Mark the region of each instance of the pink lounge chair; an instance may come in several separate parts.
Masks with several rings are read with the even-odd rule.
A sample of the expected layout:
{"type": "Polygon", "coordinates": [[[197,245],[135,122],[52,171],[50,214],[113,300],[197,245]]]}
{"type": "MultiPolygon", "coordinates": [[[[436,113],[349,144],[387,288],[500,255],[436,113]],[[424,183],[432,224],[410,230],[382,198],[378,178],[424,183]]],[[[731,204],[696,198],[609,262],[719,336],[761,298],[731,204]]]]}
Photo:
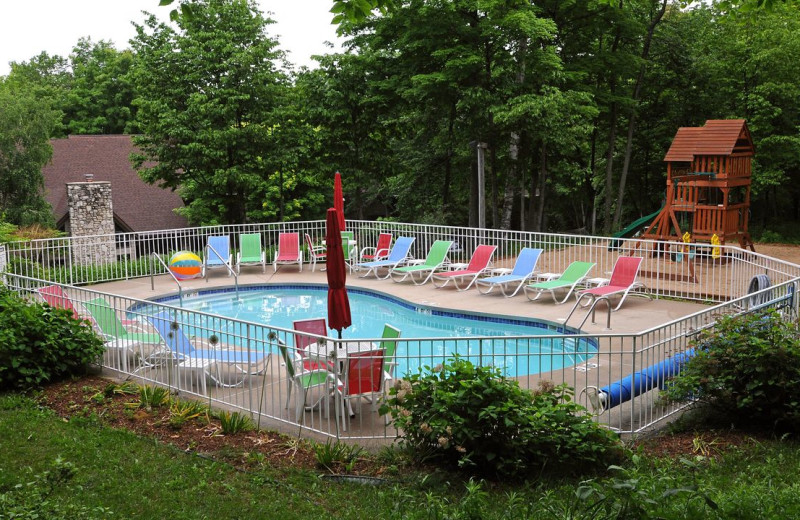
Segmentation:
{"type": "Polygon", "coordinates": [[[475,282],[479,275],[483,274],[488,268],[492,257],[498,246],[479,245],[474,252],[468,266],[464,269],[434,273],[432,277],[433,284],[438,288],[445,287],[451,280],[459,291],[468,290],[475,282]],[[463,288],[459,286],[459,281],[468,281],[467,285],[463,288]]]}
{"type": "Polygon", "coordinates": [[[300,248],[300,244],[299,233],[280,233],[279,240],[278,250],[275,254],[273,265],[274,270],[276,273],[278,264],[298,264],[300,272],[302,269],[302,252],[300,248]]]}
{"type": "Polygon", "coordinates": [[[72,312],[74,318],[81,319],[81,317],[78,311],[75,307],[71,299],[64,292],[61,286],[55,285],[49,285],[38,289],[37,291],[44,301],[53,307],[67,310],[72,312]]]}
{"type": "Polygon", "coordinates": [[[611,306],[609,296],[621,295],[620,302],[612,309],[615,311],[619,309],[631,290],[643,288],[645,284],[635,281],[642,261],[642,257],[630,257],[620,256],[615,263],[609,283],[602,286],[580,291],[576,295],[579,302],[586,298],[590,299],[584,306],[589,305],[591,301],[600,298],[607,299],[609,307],[611,306]]]}

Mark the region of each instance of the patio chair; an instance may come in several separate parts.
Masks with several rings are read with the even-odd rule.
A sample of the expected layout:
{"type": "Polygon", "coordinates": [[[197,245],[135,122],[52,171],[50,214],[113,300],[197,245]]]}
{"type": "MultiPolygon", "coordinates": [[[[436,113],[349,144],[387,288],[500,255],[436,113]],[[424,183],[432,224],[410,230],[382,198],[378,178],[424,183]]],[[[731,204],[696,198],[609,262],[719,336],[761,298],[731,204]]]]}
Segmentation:
{"type": "Polygon", "coordinates": [[[358,256],[358,262],[361,263],[384,260],[388,258],[390,252],[392,239],[393,238],[391,233],[380,233],[377,243],[375,247],[364,247],[360,252],[358,256]]]}
{"type": "Polygon", "coordinates": [[[353,231],[340,231],[340,233],[344,258],[350,272],[352,272],[357,261],[357,254],[355,236],[353,231]]]}
{"type": "Polygon", "coordinates": [[[318,261],[325,262],[327,257],[326,247],[322,245],[314,245],[310,235],[305,233],[305,238],[306,244],[308,248],[310,262],[312,266],[312,272],[316,271],[315,270],[316,264],[318,261]]]}
{"type": "Polygon", "coordinates": [[[274,271],[277,272],[277,267],[280,263],[283,265],[294,264],[299,264],[299,271],[302,271],[302,252],[300,248],[300,244],[299,233],[280,233],[278,249],[275,254],[273,262],[274,271]]]}
{"type": "Polygon", "coordinates": [[[596,264],[588,262],[575,261],[570,264],[558,278],[551,280],[530,284],[524,287],[525,293],[529,300],[534,301],[539,299],[544,292],[548,292],[557,304],[561,304],[565,303],[575,289],[575,287],[585,279],[589,272],[596,264]],[[566,289],[566,293],[563,299],[559,301],[556,295],[556,290],[566,289]]]}
{"type": "Polygon", "coordinates": [[[432,277],[432,284],[438,288],[445,287],[451,280],[458,291],[468,290],[475,282],[481,274],[485,273],[491,263],[491,259],[498,246],[479,245],[475,250],[466,268],[452,271],[440,272],[435,272],[432,277]],[[459,284],[459,282],[469,282],[462,288],[459,284]]]}
{"type": "Polygon", "coordinates": [[[91,316],[98,331],[104,336],[106,350],[112,353],[112,359],[119,359],[119,366],[123,372],[129,372],[129,358],[139,362],[139,369],[151,365],[146,360],[144,345],[158,345],[162,342],[160,335],[152,332],[147,332],[143,323],[135,320],[121,320],[114,309],[104,298],[100,297],[89,301],[84,304],[91,316]],[[132,333],[133,329],[139,329],[132,333]]]}
{"type": "Polygon", "coordinates": [[[414,237],[398,237],[394,245],[391,249],[386,259],[360,263],[356,267],[360,269],[365,268],[367,269],[366,273],[359,277],[364,278],[373,273],[377,279],[385,279],[390,276],[391,270],[405,263],[410,257],[410,251],[415,239],[414,237]],[[379,270],[386,268],[386,274],[382,277],[379,270]]]}
{"type": "Polygon", "coordinates": [[[208,269],[219,267],[225,268],[229,277],[232,272],[232,256],[230,252],[230,237],[227,235],[216,236],[212,235],[208,237],[207,245],[204,249],[204,254],[202,276],[205,277],[208,269]]]}
{"type": "MultiPolygon", "coordinates": [[[[259,352],[251,350],[236,350],[226,347],[208,345],[212,348],[197,348],[191,339],[185,335],[179,323],[172,317],[168,311],[163,311],[147,318],[161,338],[168,349],[169,360],[175,362],[175,367],[179,373],[183,371],[200,372],[214,382],[216,386],[228,388],[240,386],[244,383],[247,375],[256,375],[263,374],[269,366],[270,356],[268,352],[259,352]],[[220,371],[220,364],[233,369],[242,377],[233,383],[227,383],[223,382],[220,371]]],[[[205,388],[205,378],[200,378],[201,387],[205,388]]]]}
{"type": "Polygon", "coordinates": [[[393,281],[399,283],[410,277],[414,284],[419,285],[425,284],[433,275],[438,270],[442,268],[447,260],[447,254],[453,243],[452,241],[437,240],[433,243],[427,256],[423,263],[393,268],[390,272],[393,281]]]}
{"type": "Polygon", "coordinates": [[[476,280],[476,286],[481,293],[488,294],[497,286],[505,297],[510,297],[515,296],[534,275],[538,261],[543,249],[527,248],[521,249],[514,266],[510,273],[501,275],[487,277],[476,280]]]}
{"type": "MultiPolygon", "coordinates": [[[[579,302],[583,302],[584,299],[588,299],[587,303],[582,303],[583,306],[589,306],[594,300],[601,299],[605,299],[611,308],[610,296],[620,296],[620,300],[612,310],[615,311],[620,308],[628,295],[633,290],[637,290],[643,288],[645,284],[635,281],[643,259],[640,257],[634,257],[620,256],[615,263],[610,280],[606,285],[580,291],[576,295],[579,302]]],[[[650,298],[648,294],[639,294],[642,296],[650,298]]]]}
{"type": "Polygon", "coordinates": [[[384,372],[384,377],[387,382],[394,378],[394,369],[396,365],[395,357],[397,346],[397,340],[401,334],[400,330],[388,324],[385,324],[382,336],[382,340],[379,346],[383,350],[385,359],[384,372]]]}
{"type": "Polygon", "coordinates": [[[83,319],[82,318],[76,307],[68,296],[59,285],[49,285],[36,289],[38,293],[46,303],[55,308],[63,309],[72,312],[74,319],[83,319]]]}
{"type": "MultiPolygon", "coordinates": [[[[318,341],[320,337],[325,337],[329,334],[325,318],[308,318],[310,319],[295,320],[293,323],[295,347],[299,356],[303,359],[304,368],[309,370],[319,368],[320,362],[309,360],[306,355],[306,349],[310,344],[318,341]]],[[[325,366],[326,370],[331,367],[325,366]]]]}
{"type": "Polygon", "coordinates": [[[349,413],[345,413],[345,404],[348,411],[352,410],[350,400],[356,400],[360,409],[360,399],[365,396],[374,406],[377,402],[376,397],[384,394],[385,390],[384,366],[385,354],[381,348],[375,350],[348,354],[344,372],[342,376],[343,385],[340,381],[333,389],[336,407],[337,429],[339,428],[339,422],[341,418],[341,430],[346,432],[349,413]]]}
{"type": "MultiPolygon", "coordinates": [[[[295,418],[299,418],[307,404],[309,391],[318,388],[323,390],[317,401],[308,406],[312,408],[320,404],[327,405],[327,399],[331,394],[331,388],[342,385],[333,373],[323,368],[307,369],[304,365],[303,359],[299,355],[296,349],[291,351],[273,332],[269,337],[276,342],[287,373],[287,400],[284,408],[288,409],[291,398],[292,390],[296,388],[296,395],[295,418]]],[[[325,416],[328,417],[327,406],[325,416]]]]}
{"type": "Polygon", "coordinates": [[[242,265],[261,265],[264,273],[266,269],[266,254],[262,248],[261,233],[253,233],[251,234],[239,234],[239,242],[240,248],[237,254],[237,259],[236,264],[237,274],[240,274],[242,265]]]}

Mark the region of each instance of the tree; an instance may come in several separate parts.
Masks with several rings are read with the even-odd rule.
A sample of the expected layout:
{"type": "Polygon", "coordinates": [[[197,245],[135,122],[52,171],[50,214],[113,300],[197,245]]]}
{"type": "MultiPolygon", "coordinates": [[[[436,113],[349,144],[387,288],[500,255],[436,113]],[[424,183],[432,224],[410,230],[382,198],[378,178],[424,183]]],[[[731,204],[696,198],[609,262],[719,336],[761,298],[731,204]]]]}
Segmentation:
{"type": "Polygon", "coordinates": [[[144,25],[137,25],[137,36],[131,41],[137,56],[133,75],[136,91],[137,121],[143,134],[133,139],[142,152],[133,159],[144,181],[179,190],[186,203],[185,215],[193,222],[201,224],[245,222],[253,201],[254,189],[259,189],[280,167],[271,160],[276,150],[271,131],[281,123],[276,113],[287,90],[287,76],[276,67],[284,55],[277,48],[277,41],[267,35],[266,29],[271,20],[265,19],[250,0],[198,0],[191,2],[192,17],[177,16],[177,31],[150,16],[144,25]]]}
{"type": "Polygon", "coordinates": [[[44,180],[41,170],[53,154],[49,140],[59,115],[47,105],[28,93],[14,89],[0,78],[0,220],[23,226],[34,224],[52,225],[52,209],[43,197],[44,180]]]}

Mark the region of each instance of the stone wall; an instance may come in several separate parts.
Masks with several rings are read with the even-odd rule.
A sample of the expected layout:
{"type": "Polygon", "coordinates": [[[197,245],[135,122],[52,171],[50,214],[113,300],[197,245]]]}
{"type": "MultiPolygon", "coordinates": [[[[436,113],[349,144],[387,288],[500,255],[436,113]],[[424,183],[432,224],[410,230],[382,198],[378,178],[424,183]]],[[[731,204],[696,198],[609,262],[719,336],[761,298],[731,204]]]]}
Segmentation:
{"type": "Polygon", "coordinates": [[[112,262],[116,260],[116,251],[111,190],[111,183],[106,181],[86,182],[67,183],[67,197],[69,210],[70,232],[73,238],[72,245],[72,251],[73,263],[79,265],[92,265],[112,262]]]}

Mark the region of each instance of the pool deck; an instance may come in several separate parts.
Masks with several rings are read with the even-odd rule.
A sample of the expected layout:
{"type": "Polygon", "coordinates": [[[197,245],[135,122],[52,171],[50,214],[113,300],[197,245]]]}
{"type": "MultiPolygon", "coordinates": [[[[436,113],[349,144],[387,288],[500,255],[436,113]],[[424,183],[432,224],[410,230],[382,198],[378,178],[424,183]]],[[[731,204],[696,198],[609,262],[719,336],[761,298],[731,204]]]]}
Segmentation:
{"type": "MultiPolygon", "coordinates": [[[[555,305],[549,294],[545,294],[537,301],[529,301],[522,291],[514,297],[506,298],[498,289],[487,295],[479,293],[474,287],[462,293],[451,286],[436,289],[431,282],[419,287],[410,282],[396,283],[389,279],[362,278],[355,272],[348,275],[347,286],[379,291],[421,306],[535,319],[561,324],[575,302],[575,297],[560,305],[555,305]]],[[[283,368],[277,356],[273,354],[269,368],[264,375],[249,376],[244,388],[218,388],[209,383],[201,391],[195,378],[193,383],[184,384],[186,389],[211,398],[219,405],[253,409],[254,403],[264,412],[260,425],[294,435],[301,433],[294,420],[293,406],[286,407],[286,381],[283,368]]],[[[588,319],[581,330],[592,335],[637,333],[707,308],[706,305],[669,300],[653,300],[629,295],[622,309],[611,314],[611,330],[606,329],[606,313],[604,305],[599,305],[595,324],[588,319]]],[[[588,364],[581,374],[581,367],[572,367],[556,373],[546,373],[519,378],[521,386],[535,388],[541,379],[564,380],[579,391],[590,383],[600,385],[609,383],[621,373],[627,373],[630,355],[624,353],[595,359],[597,364],[588,364]]],[[[271,284],[326,284],[326,273],[318,269],[313,273],[308,265],[300,273],[296,266],[280,266],[276,274],[270,265],[264,274],[259,267],[245,267],[239,279],[239,286],[271,284]]],[[[153,277],[155,289],[151,289],[150,277],[91,285],[91,289],[145,300],[166,295],[177,295],[177,285],[169,275],[153,277]]],[[[341,438],[352,437],[367,445],[376,437],[386,437],[383,442],[394,439],[395,431],[364,402],[361,412],[354,417],[347,432],[341,438]]],[[[333,436],[337,430],[331,414],[328,419],[320,408],[303,412],[303,421],[312,431],[303,430],[303,435],[317,436],[321,431],[333,436]]],[[[234,278],[217,269],[210,273],[208,280],[198,279],[182,282],[184,294],[219,287],[234,286],[234,278]]],[[[620,406],[611,412],[616,416],[607,420],[623,430],[638,421],[628,416],[628,407],[620,406]]],[[[175,382],[174,372],[147,369],[137,374],[149,381],[175,382]]],[[[575,326],[581,322],[587,311],[580,307],[567,325],[575,326]]],[[[601,344],[600,351],[619,350],[620,345],[615,342],[601,344]]],[[[119,372],[109,371],[109,375],[118,376],[119,372]]]]}
{"type": "MultiPolygon", "coordinates": [[[[356,272],[348,274],[347,287],[356,287],[382,292],[421,306],[536,319],[561,324],[576,301],[572,297],[564,304],[556,306],[549,294],[543,294],[538,301],[529,301],[522,291],[508,299],[497,289],[488,294],[481,294],[474,286],[466,291],[457,291],[451,284],[443,288],[435,288],[431,282],[419,287],[408,281],[400,283],[372,278],[360,278],[356,272]]],[[[630,294],[622,308],[611,315],[611,330],[606,329],[606,310],[602,303],[597,306],[596,323],[587,320],[582,330],[588,333],[633,333],[640,332],[707,308],[707,305],[669,300],[650,300],[630,294]]],[[[326,273],[318,269],[314,272],[306,265],[300,273],[296,266],[279,266],[277,274],[269,265],[265,274],[259,267],[247,266],[239,277],[239,285],[286,284],[306,283],[311,284],[327,284],[326,273]]],[[[167,295],[178,295],[177,286],[169,275],[154,277],[155,290],[151,289],[150,277],[91,285],[90,289],[142,299],[149,299],[167,295]]],[[[209,273],[208,279],[195,279],[182,282],[184,294],[219,287],[234,286],[234,279],[218,269],[209,273]]],[[[579,308],[570,320],[568,325],[577,326],[586,314],[586,310],[579,308]]]]}

